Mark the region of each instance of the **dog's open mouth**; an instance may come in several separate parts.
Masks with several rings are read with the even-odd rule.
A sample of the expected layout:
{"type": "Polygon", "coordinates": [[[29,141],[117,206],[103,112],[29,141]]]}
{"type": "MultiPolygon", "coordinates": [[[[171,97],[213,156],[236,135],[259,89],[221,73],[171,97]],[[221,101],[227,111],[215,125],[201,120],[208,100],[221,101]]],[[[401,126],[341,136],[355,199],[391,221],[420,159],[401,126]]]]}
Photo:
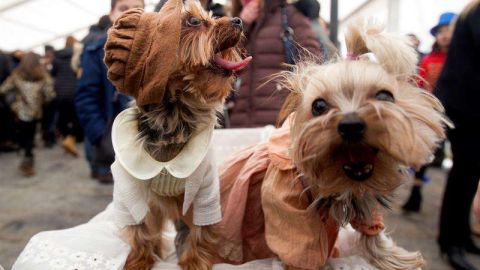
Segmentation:
{"type": "Polygon", "coordinates": [[[367,145],[351,145],[344,148],[344,158],[343,169],[346,175],[353,180],[358,181],[365,181],[373,175],[375,161],[378,151],[376,148],[371,147],[367,145]]]}
{"type": "Polygon", "coordinates": [[[216,67],[228,72],[235,72],[240,71],[246,67],[250,62],[253,58],[250,56],[245,58],[239,61],[233,61],[222,58],[221,53],[221,52],[218,53],[214,55],[213,62],[216,67]]]}

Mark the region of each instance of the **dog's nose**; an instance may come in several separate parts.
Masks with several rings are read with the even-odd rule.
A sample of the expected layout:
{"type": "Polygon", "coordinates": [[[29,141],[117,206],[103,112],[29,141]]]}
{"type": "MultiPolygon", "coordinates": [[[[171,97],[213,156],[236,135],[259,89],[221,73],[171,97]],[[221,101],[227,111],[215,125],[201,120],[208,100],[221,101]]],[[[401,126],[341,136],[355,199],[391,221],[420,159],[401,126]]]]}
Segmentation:
{"type": "Polygon", "coordinates": [[[243,23],[241,19],[237,17],[235,17],[230,20],[233,26],[234,26],[238,27],[243,28],[243,23]]]}
{"type": "Polygon", "coordinates": [[[363,136],[365,132],[366,128],[366,123],[355,113],[349,113],[343,117],[338,126],[338,132],[341,136],[343,140],[348,141],[356,141],[360,140],[363,136]]]}

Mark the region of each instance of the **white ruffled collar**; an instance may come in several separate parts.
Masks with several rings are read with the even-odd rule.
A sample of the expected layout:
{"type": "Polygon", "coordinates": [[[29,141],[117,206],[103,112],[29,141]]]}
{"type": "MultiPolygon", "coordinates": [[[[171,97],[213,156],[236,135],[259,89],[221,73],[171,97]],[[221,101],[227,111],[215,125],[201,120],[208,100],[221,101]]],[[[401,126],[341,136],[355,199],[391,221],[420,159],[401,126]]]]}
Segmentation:
{"type": "Polygon", "coordinates": [[[166,162],[160,162],[156,160],[147,153],[142,144],[138,139],[138,125],[137,118],[139,110],[136,106],[123,111],[116,117],[112,127],[112,142],[116,158],[129,174],[140,180],[148,180],[153,178],[159,174],[165,169],[168,173],[177,178],[188,178],[198,167],[207,154],[212,137],[214,128],[214,124],[195,133],[179,154],[171,160],[166,162]]]}

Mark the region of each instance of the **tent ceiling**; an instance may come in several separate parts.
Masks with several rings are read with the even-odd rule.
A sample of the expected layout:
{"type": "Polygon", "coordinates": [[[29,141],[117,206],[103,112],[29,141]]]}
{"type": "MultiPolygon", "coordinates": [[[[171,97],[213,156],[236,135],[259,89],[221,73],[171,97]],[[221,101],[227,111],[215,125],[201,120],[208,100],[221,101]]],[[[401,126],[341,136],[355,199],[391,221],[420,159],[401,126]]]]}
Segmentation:
{"type": "MultiPolygon", "coordinates": [[[[39,49],[46,44],[61,45],[66,35],[72,34],[81,39],[86,33],[89,26],[97,22],[100,16],[108,13],[110,6],[110,0],[1,0],[0,5],[0,36],[3,36],[0,46],[0,50],[11,51],[17,49],[29,50],[34,49],[39,49]]],[[[152,10],[157,1],[155,0],[147,0],[147,10],[152,10]]]]}
{"type": "MultiPolygon", "coordinates": [[[[0,0],[0,36],[3,37],[0,43],[0,50],[9,51],[17,50],[15,49],[42,51],[44,45],[48,44],[53,45],[57,48],[61,48],[64,44],[64,37],[71,34],[80,40],[87,34],[89,26],[97,22],[99,17],[107,13],[110,8],[110,0],[0,0]]],[[[347,5],[347,1],[340,1],[340,17],[349,12],[366,0],[349,0],[347,5]]],[[[322,5],[322,16],[328,19],[330,0],[319,0],[322,5]]],[[[152,10],[155,5],[159,0],[146,0],[147,10],[152,10]]],[[[224,3],[229,0],[213,0],[216,2],[224,3]]]]}
{"type": "MultiPolygon", "coordinates": [[[[58,49],[64,46],[65,36],[72,34],[80,40],[87,34],[89,26],[96,23],[100,17],[110,11],[110,0],[0,0],[0,46],[0,50],[11,51],[16,49],[42,51],[44,45],[48,44],[52,45],[58,49]]],[[[400,0],[402,9],[400,21],[400,31],[420,34],[421,39],[427,41],[422,45],[430,47],[431,38],[428,31],[430,27],[436,23],[439,14],[447,10],[458,11],[463,7],[468,0],[421,0],[400,0]]],[[[339,0],[339,16],[340,20],[348,17],[360,7],[373,0],[339,0]]],[[[330,0],[318,0],[321,4],[321,16],[329,21],[330,0]]],[[[146,9],[151,11],[159,0],[145,0],[147,5],[146,9]]],[[[369,10],[369,16],[378,13],[385,13],[385,10],[369,10]]],[[[213,0],[217,2],[224,3],[229,0],[213,0]]],[[[387,0],[375,0],[383,2],[387,0]]]]}

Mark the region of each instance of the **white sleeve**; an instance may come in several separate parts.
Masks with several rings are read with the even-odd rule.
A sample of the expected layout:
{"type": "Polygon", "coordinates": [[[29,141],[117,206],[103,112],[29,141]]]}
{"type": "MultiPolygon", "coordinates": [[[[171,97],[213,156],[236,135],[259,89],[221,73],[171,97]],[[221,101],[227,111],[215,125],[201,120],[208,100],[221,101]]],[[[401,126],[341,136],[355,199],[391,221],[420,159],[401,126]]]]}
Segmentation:
{"type": "Polygon", "coordinates": [[[193,201],[193,223],[198,226],[205,226],[218,223],[221,221],[220,194],[218,170],[214,157],[212,148],[210,149],[204,160],[203,177],[200,188],[193,201]]]}
{"type": "Polygon", "coordinates": [[[121,228],[125,227],[125,226],[138,224],[142,222],[148,211],[148,181],[136,179],[125,170],[117,160],[111,165],[112,174],[114,179],[113,202],[115,224],[121,228]]]}

